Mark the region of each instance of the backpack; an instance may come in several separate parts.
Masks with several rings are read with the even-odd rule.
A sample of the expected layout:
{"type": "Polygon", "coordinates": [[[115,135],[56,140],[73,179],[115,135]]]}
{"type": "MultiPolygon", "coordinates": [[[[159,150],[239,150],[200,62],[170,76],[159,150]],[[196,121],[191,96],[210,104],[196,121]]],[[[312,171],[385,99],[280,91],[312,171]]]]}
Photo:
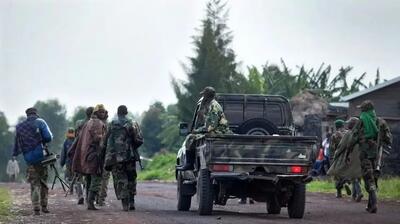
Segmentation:
{"type": "Polygon", "coordinates": [[[129,132],[130,127],[132,127],[132,123],[128,120],[124,121],[125,120],[115,120],[111,122],[109,132],[109,136],[107,140],[107,149],[106,162],[106,166],[111,166],[121,162],[129,161],[133,159],[134,157],[131,149],[133,140],[129,132]]]}

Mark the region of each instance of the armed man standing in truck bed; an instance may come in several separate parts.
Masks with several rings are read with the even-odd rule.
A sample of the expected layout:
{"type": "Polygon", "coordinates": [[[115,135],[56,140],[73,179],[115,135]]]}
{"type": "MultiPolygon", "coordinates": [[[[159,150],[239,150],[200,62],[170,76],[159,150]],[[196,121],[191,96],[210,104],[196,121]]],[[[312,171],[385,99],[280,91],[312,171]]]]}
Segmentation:
{"type": "Polygon", "coordinates": [[[204,124],[195,129],[192,133],[187,136],[185,141],[186,143],[186,160],[185,164],[181,167],[178,168],[181,170],[190,170],[194,169],[195,150],[192,144],[194,139],[196,138],[196,134],[212,133],[213,134],[227,134],[231,132],[228,126],[228,122],[226,118],[221,105],[215,100],[216,94],[216,90],[212,87],[206,87],[199,93],[203,97],[201,103],[200,108],[198,112],[198,116],[201,121],[199,123],[204,124]]]}

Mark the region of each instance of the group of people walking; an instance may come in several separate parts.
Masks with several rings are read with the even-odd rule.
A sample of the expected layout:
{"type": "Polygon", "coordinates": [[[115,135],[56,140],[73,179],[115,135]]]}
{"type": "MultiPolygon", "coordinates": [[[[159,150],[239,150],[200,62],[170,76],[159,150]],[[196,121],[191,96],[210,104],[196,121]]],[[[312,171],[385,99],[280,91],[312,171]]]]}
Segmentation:
{"type": "Polygon", "coordinates": [[[327,173],[329,175],[334,176],[337,192],[336,196],[341,199],[343,186],[349,195],[351,194],[355,201],[360,202],[363,196],[360,185],[361,177],[364,181],[365,189],[368,194],[368,201],[366,210],[371,213],[377,213],[377,194],[378,180],[380,173],[380,164],[382,164],[382,152],[384,148],[390,148],[392,141],[392,137],[389,126],[382,118],[377,117],[373,103],[367,99],[359,107],[361,112],[359,117],[352,117],[346,122],[342,120],[335,121],[336,132],[332,134],[329,146],[331,166],[327,173]],[[352,194],[349,185],[351,182],[353,186],[353,190],[352,194]]]}
{"type": "MultiPolygon", "coordinates": [[[[143,143],[143,137],[139,125],[127,117],[128,110],[125,105],[118,106],[117,115],[111,122],[107,123],[108,113],[103,104],[99,104],[94,107],[87,107],[86,112],[86,119],[78,121],[75,130],[71,127],[67,132],[66,138],[61,153],[60,166],[66,166],[66,176],[70,183],[71,189],[73,185],[78,197],[78,204],[84,204],[83,184],[86,190],[86,202],[88,210],[96,210],[95,201],[100,205],[104,204],[110,172],[113,176],[114,187],[117,199],[121,200],[123,211],[135,210],[136,180],[136,161],[140,160],[137,150],[143,143]]],[[[27,180],[31,186],[31,197],[34,214],[40,216],[40,212],[48,213],[48,188],[46,183],[48,175],[47,166],[41,163],[49,154],[46,148],[46,144],[52,141],[53,136],[48,125],[38,114],[37,109],[29,107],[26,111],[27,119],[17,125],[13,157],[22,153],[28,166],[27,173],[27,180]]]]}

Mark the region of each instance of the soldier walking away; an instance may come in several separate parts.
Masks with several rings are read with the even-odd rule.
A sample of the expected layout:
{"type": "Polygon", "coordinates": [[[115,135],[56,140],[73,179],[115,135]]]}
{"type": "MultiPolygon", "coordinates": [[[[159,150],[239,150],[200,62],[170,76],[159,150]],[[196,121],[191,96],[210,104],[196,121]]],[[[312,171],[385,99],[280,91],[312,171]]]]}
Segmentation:
{"type": "Polygon", "coordinates": [[[17,156],[21,153],[23,153],[24,158],[28,166],[27,171],[27,180],[31,186],[31,199],[34,212],[35,215],[40,215],[40,210],[44,213],[49,213],[48,207],[48,188],[47,184],[48,172],[47,166],[43,166],[41,162],[46,155],[45,150],[45,144],[50,142],[52,140],[53,136],[45,120],[39,118],[36,108],[28,108],[26,111],[27,119],[16,126],[16,134],[13,152],[13,156],[17,156]]]}
{"type": "MultiPolygon", "coordinates": [[[[329,143],[329,147],[330,153],[329,151],[330,163],[332,163],[333,162],[337,149],[341,140],[348,130],[346,130],[344,126],[345,122],[344,120],[339,119],[335,121],[335,125],[336,131],[332,134],[330,144],[329,143]]],[[[342,190],[344,186],[345,188],[347,195],[351,195],[351,190],[348,184],[348,180],[334,176],[335,182],[335,187],[337,191],[336,196],[338,198],[342,198],[342,190]]]]}
{"type": "MultiPolygon", "coordinates": [[[[95,107],[87,107],[85,112],[86,116],[86,118],[84,119],[78,120],[75,125],[75,136],[74,143],[72,144],[76,144],[83,126],[89,121],[93,112],[94,108],[95,107]]],[[[82,192],[83,195],[83,192],[84,186],[86,186],[83,176],[79,173],[71,171],[73,174],[73,178],[74,178],[71,184],[75,188],[77,192],[82,192]]],[[[68,156],[71,160],[73,159],[76,147],[71,146],[68,152],[68,156]]],[[[83,203],[82,199],[78,199],[78,204],[83,204],[83,203]]],[[[87,192],[86,190],[86,198],[88,198],[87,192]]]]}
{"type": "Polygon", "coordinates": [[[212,87],[205,87],[203,91],[199,94],[203,97],[202,99],[200,108],[198,112],[198,117],[200,126],[195,128],[193,132],[186,137],[186,159],[185,164],[181,167],[176,168],[182,171],[194,169],[195,151],[193,144],[193,140],[195,139],[197,134],[203,134],[207,133],[216,134],[226,134],[231,133],[228,126],[228,122],[221,106],[215,99],[216,95],[215,89],[212,87]]]}
{"type": "Polygon", "coordinates": [[[61,151],[60,166],[62,167],[66,166],[65,173],[65,178],[69,183],[71,187],[69,192],[73,193],[73,189],[75,188],[78,200],[78,204],[83,204],[84,200],[83,195],[82,185],[76,183],[76,178],[77,178],[72,170],[72,163],[71,159],[68,155],[68,152],[72,145],[75,140],[75,135],[76,137],[75,131],[73,128],[69,128],[66,134],[66,138],[64,142],[63,147],[61,151]]]}
{"type": "Polygon", "coordinates": [[[72,162],[72,170],[86,176],[86,187],[88,191],[87,196],[87,210],[98,210],[94,205],[95,198],[100,189],[104,160],[104,153],[102,144],[104,140],[106,131],[106,126],[102,120],[105,118],[106,110],[102,104],[98,104],[94,109],[91,118],[83,126],[81,130],[77,141],[71,148],[74,156],[72,162]]]}
{"type": "MultiPolygon", "coordinates": [[[[99,193],[96,198],[96,204],[100,206],[104,206],[107,195],[109,179],[110,179],[110,171],[108,171],[103,168],[102,177],[99,193]]],[[[105,116],[102,120],[106,126],[106,131],[107,129],[107,123],[108,115],[108,111],[106,111],[106,115],[105,116]]],[[[104,148],[107,142],[103,142],[102,145],[104,148]]],[[[107,139],[103,140],[106,141],[106,140],[107,139]]],[[[102,150],[105,151],[105,149],[102,150]]]]}
{"type": "Polygon", "coordinates": [[[17,179],[20,171],[18,163],[15,156],[13,156],[8,162],[6,170],[7,175],[9,175],[9,178],[10,182],[15,182],[17,179]]]}
{"type": "Polygon", "coordinates": [[[136,179],[137,175],[136,170],[136,161],[140,161],[140,157],[137,150],[143,143],[143,139],[141,131],[138,124],[136,122],[126,118],[128,111],[125,105],[118,106],[117,113],[118,117],[112,121],[109,125],[107,133],[106,156],[105,169],[112,171],[115,193],[118,200],[121,200],[123,209],[124,211],[135,210],[135,202],[134,198],[136,194],[136,179]]]}
{"type": "Polygon", "coordinates": [[[358,143],[360,146],[360,157],[362,173],[365,185],[365,188],[369,196],[366,210],[371,213],[377,213],[377,196],[376,192],[379,173],[375,172],[378,164],[381,164],[381,157],[378,158],[378,149],[384,146],[390,146],[391,144],[392,138],[389,127],[383,119],[377,118],[373,103],[367,100],[357,107],[361,109],[360,118],[360,122],[357,123],[353,137],[354,139],[354,143],[358,143]]]}

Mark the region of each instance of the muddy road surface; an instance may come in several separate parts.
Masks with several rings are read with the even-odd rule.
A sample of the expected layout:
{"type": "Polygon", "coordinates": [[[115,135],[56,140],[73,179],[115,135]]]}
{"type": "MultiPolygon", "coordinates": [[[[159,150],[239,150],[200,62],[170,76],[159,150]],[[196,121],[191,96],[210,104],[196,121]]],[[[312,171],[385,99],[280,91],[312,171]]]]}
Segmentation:
{"type": "Polygon", "coordinates": [[[100,224],[113,223],[139,223],[152,224],[161,223],[170,224],[174,223],[191,224],[230,224],[249,223],[253,224],[278,223],[302,223],[329,224],[346,223],[379,224],[400,223],[400,202],[380,202],[378,214],[369,214],[364,209],[366,203],[364,199],[361,203],[352,202],[350,198],[336,199],[333,194],[307,193],[306,211],[303,219],[289,219],[285,207],[279,215],[270,215],[266,213],[265,203],[239,205],[236,199],[229,200],[227,206],[214,206],[213,216],[198,216],[197,211],[197,200],[193,197],[191,210],[187,212],[177,212],[176,207],[176,185],[171,183],[142,182],[138,184],[138,195],[136,199],[136,210],[128,212],[121,211],[121,203],[117,201],[111,185],[109,190],[106,204],[97,211],[87,211],[85,205],[77,205],[74,195],[66,197],[61,189],[51,190],[49,197],[49,206],[50,214],[36,216],[32,215],[29,193],[29,184],[1,184],[11,190],[13,197],[13,206],[12,210],[13,216],[7,223],[96,223],[100,224]]]}

